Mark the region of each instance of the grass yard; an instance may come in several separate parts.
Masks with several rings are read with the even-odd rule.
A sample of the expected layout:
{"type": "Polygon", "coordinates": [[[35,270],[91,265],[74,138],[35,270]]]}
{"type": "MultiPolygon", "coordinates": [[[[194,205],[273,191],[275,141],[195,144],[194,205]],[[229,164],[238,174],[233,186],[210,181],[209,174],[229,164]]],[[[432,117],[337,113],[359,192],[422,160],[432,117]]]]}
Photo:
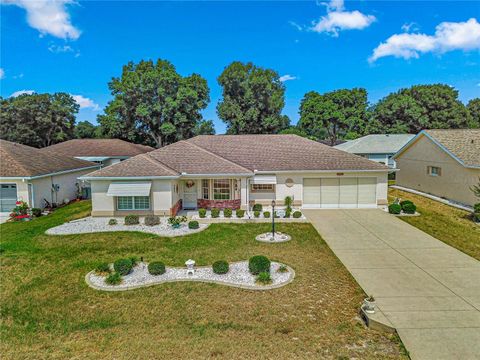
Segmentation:
{"type": "Polygon", "coordinates": [[[27,223],[9,223],[1,225],[1,333],[0,351],[3,359],[114,359],[190,359],[194,358],[259,359],[314,359],[381,358],[390,359],[407,358],[397,337],[366,329],[357,319],[357,310],[364,296],[362,291],[310,224],[278,224],[278,230],[292,234],[293,241],[281,244],[264,244],[254,240],[255,235],[269,230],[269,224],[215,224],[205,231],[185,237],[165,238],[139,233],[110,233],[63,236],[48,236],[43,234],[46,229],[72,219],[88,215],[90,208],[89,202],[80,202],[58,210],[54,214],[27,223]],[[166,284],[119,293],[100,292],[87,287],[83,277],[100,262],[114,260],[128,255],[144,256],[147,261],[160,260],[169,265],[182,266],[185,260],[191,257],[200,265],[206,265],[220,259],[231,261],[247,259],[254,254],[261,254],[290,265],[296,270],[296,279],[286,287],[266,292],[256,292],[212,284],[183,282],[166,284]]]}
{"type": "Polygon", "coordinates": [[[422,196],[395,189],[389,188],[389,194],[390,202],[397,198],[412,200],[417,206],[417,211],[422,215],[418,217],[399,217],[404,221],[416,227],[455,248],[479,260],[480,260],[480,227],[472,222],[469,218],[469,213],[465,211],[449,206],[422,196]]]}

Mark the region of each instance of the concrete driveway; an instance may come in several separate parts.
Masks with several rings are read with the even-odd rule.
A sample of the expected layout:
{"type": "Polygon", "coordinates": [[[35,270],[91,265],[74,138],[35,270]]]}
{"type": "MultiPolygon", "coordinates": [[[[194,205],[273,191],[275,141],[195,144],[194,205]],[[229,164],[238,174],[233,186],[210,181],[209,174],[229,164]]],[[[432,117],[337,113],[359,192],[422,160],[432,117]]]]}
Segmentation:
{"type": "Polygon", "coordinates": [[[304,210],[304,213],[366,293],[375,297],[380,311],[376,316],[381,322],[396,328],[412,359],[480,359],[480,262],[451,247],[410,225],[383,211],[375,209],[363,210],[304,210]]]}

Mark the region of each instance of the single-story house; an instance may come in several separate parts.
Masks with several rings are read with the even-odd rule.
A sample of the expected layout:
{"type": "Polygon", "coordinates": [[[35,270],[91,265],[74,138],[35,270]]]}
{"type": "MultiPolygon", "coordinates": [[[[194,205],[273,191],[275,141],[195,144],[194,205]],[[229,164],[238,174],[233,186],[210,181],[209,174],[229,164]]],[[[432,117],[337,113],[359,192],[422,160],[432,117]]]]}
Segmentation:
{"type": "Polygon", "coordinates": [[[42,151],[51,152],[56,154],[68,156],[83,160],[99,163],[103,166],[108,166],[119,162],[134,156],[154,150],[152,147],[144,145],[131,143],[120,139],[73,139],[43,148],[42,151]]]}
{"type": "Polygon", "coordinates": [[[77,178],[100,168],[98,164],[65,156],[42,152],[42,150],[4,140],[0,140],[0,212],[9,212],[14,208],[17,201],[26,201],[30,207],[45,208],[46,200],[51,204],[59,204],[65,201],[75,199],[79,190],[79,182],[77,178]]]}
{"type": "Polygon", "coordinates": [[[273,199],[281,206],[286,196],[292,196],[295,205],[307,208],[373,208],[387,203],[387,181],[388,167],[361,157],[294,135],[203,135],[172,144],[145,154],[138,155],[122,162],[97,171],[80,178],[91,183],[93,216],[119,216],[132,213],[166,215],[175,214],[181,209],[212,208],[239,208],[248,209],[255,203],[269,205],[273,199]]]}
{"type": "Polygon", "coordinates": [[[411,134],[372,134],[334,146],[335,148],[355,154],[359,155],[373,161],[379,162],[388,166],[393,169],[396,167],[393,157],[397,152],[415,136],[411,134]]]}
{"type": "Polygon", "coordinates": [[[480,129],[457,129],[453,130],[423,130],[409,142],[394,156],[399,170],[397,174],[396,185],[420,191],[470,206],[478,202],[471,190],[472,185],[478,184],[480,176],[480,129]]]}

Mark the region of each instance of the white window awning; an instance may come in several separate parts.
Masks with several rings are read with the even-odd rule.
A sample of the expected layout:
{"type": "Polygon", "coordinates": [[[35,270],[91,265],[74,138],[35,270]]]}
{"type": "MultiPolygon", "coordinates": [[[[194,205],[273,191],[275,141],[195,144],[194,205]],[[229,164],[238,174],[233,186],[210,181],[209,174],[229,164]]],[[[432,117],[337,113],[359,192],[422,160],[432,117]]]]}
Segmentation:
{"type": "Polygon", "coordinates": [[[150,196],[151,182],[145,183],[131,182],[129,183],[112,183],[110,184],[107,192],[107,196],[150,196]]]}
{"type": "Polygon", "coordinates": [[[251,183],[254,184],[277,184],[277,180],[276,175],[255,175],[252,180],[251,183]]]}

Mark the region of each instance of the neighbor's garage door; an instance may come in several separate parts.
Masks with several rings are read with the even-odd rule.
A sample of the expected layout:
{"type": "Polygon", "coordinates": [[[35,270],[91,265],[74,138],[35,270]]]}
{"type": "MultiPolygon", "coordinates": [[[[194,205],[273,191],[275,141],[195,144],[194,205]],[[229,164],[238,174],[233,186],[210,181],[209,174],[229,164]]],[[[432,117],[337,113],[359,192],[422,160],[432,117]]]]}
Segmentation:
{"type": "Polygon", "coordinates": [[[17,199],[17,189],[16,184],[1,184],[0,189],[0,212],[9,212],[15,208],[17,199]]]}
{"type": "Polygon", "coordinates": [[[376,178],[372,177],[349,177],[345,178],[305,178],[303,184],[303,207],[329,208],[359,208],[376,207],[376,178]]]}

